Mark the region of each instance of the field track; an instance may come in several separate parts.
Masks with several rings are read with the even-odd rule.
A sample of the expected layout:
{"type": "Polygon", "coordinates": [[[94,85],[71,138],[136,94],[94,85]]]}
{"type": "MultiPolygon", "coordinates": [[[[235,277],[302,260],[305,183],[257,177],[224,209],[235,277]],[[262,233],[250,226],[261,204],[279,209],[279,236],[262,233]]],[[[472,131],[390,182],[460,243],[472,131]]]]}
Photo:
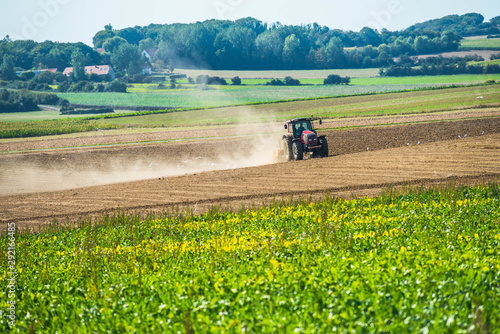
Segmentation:
{"type": "MultiPolygon", "coordinates": [[[[267,144],[268,136],[253,142],[246,137],[225,138],[150,144],[40,151],[4,155],[1,160],[0,225],[14,220],[18,227],[35,227],[55,220],[74,220],[91,215],[97,215],[119,209],[143,212],[189,207],[197,212],[202,212],[213,204],[238,208],[242,204],[257,204],[277,198],[289,198],[293,196],[317,196],[329,192],[338,196],[366,195],[375,194],[391,186],[430,184],[445,182],[470,183],[498,180],[500,176],[500,117],[471,120],[361,128],[327,132],[331,157],[327,158],[240,168],[260,158],[259,153],[267,144]],[[119,182],[88,187],[89,183],[75,184],[69,181],[77,179],[92,182],[119,182]],[[22,189],[16,183],[24,180],[34,184],[32,189],[22,189]],[[16,170],[14,166],[29,166],[38,170],[30,177],[28,169],[16,170]],[[130,181],[130,174],[152,177],[148,180],[130,181]],[[195,163],[210,169],[225,169],[200,172],[193,167],[195,163]],[[9,193],[9,189],[22,190],[26,193],[9,193]],[[61,168],[67,172],[66,179],[61,175],[61,168]],[[63,179],[50,179],[54,173],[63,179]],[[41,188],[49,191],[53,185],[55,191],[40,192],[41,188]],[[166,177],[178,174],[186,175],[166,177]]],[[[254,162],[258,165],[266,162],[254,162]]]]}

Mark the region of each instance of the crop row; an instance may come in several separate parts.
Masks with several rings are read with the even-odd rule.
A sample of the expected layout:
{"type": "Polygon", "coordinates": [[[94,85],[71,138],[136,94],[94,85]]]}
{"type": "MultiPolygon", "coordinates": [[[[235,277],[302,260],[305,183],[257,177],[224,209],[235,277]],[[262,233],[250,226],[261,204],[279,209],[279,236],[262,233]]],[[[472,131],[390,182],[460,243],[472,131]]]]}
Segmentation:
{"type": "MultiPolygon", "coordinates": [[[[499,185],[489,185],[470,188],[413,191],[398,195],[388,193],[381,197],[346,200],[327,197],[317,202],[277,202],[257,210],[242,209],[238,212],[222,212],[216,208],[204,215],[196,216],[187,212],[171,212],[143,217],[122,213],[84,222],[73,228],[54,226],[40,233],[18,233],[16,241],[17,271],[17,323],[11,329],[4,319],[0,319],[0,328],[14,332],[33,329],[39,332],[103,332],[298,332],[390,332],[394,333],[439,332],[460,333],[498,331],[500,327],[500,270],[499,185]]],[[[6,238],[1,238],[2,282],[6,276],[6,238]]],[[[0,291],[1,308],[6,309],[6,293],[4,289],[0,291]]]]}
{"type": "Polygon", "coordinates": [[[38,121],[16,122],[3,122],[0,131],[0,138],[19,138],[43,136],[66,134],[80,132],[95,131],[101,129],[114,129],[119,127],[113,124],[99,124],[95,121],[80,119],[62,119],[60,120],[46,120],[38,121]]]}

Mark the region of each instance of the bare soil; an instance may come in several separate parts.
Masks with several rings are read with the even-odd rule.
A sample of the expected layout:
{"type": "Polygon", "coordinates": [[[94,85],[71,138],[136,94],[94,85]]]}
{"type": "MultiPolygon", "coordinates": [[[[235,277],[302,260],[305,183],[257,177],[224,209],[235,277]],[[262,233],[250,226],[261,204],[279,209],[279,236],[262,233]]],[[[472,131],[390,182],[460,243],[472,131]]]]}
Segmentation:
{"type": "Polygon", "coordinates": [[[58,220],[74,221],[81,217],[95,216],[118,209],[139,212],[160,211],[188,205],[197,212],[201,212],[211,205],[220,204],[238,207],[240,203],[260,203],[276,198],[286,198],[292,196],[316,196],[328,192],[341,196],[352,194],[371,195],[392,185],[427,184],[454,181],[468,183],[497,180],[500,175],[500,116],[482,119],[333,130],[326,131],[331,157],[284,163],[272,163],[272,152],[276,138],[269,134],[256,138],[246,136],[160,143],[60,149],[6,154],[0,155],[0,226],[14,220],[19,227],[34,227],[58,220]]]}

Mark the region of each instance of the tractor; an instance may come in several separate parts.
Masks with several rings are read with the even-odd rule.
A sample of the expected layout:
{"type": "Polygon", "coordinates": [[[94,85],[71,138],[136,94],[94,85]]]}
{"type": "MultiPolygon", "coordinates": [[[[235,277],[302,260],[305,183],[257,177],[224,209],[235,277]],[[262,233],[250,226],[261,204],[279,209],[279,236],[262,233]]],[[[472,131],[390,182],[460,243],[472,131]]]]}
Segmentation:
{"type": "MultiPolygon", "coordinates": [[[[318,136],[317,132],[312,127],[312,121],[318,120],[314,118],[296,118],[285,122],[284,127],[287,132],[283,135],[278,155],[284,157],[286,161],[297,160],[303,160],[304,156],[304,153],[309,153],[313,158],[328,157],[328,144],[324,135],[318,136]]],[[[321,118],[318,124],[322,124],[321,118]]]]}

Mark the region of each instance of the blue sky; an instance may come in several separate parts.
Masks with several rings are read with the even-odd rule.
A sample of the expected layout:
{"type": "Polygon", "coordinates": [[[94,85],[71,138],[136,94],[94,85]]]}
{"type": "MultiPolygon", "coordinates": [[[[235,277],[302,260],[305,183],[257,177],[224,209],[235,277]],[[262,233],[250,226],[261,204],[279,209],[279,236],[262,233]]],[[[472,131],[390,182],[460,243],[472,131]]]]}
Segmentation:
{"type": "Polygon", "coordinates": [[[475,12],[482,14],[487,20],[500,14],[500,1],[496,0],[360,0],[292,0],[143,0],[139,1],[125,0],[2,0],[0,15],[0,39],[9,34],[13,39],[32,39],[38,41],[50,40],[64,42],[74,42],[81,41],[92,46],[92,37],[108,23],[117,29],[138,25],[143,26],[152,23],[188,23],[210,19],[224,19],[233,20],[250,16],[269,23],[278,21],[284,24],[301,24],[316,23],[333,28],[358,31],[365,26],[381,29],[398,30],[403,29],[415,23],[448,15],[475,12]]]}

